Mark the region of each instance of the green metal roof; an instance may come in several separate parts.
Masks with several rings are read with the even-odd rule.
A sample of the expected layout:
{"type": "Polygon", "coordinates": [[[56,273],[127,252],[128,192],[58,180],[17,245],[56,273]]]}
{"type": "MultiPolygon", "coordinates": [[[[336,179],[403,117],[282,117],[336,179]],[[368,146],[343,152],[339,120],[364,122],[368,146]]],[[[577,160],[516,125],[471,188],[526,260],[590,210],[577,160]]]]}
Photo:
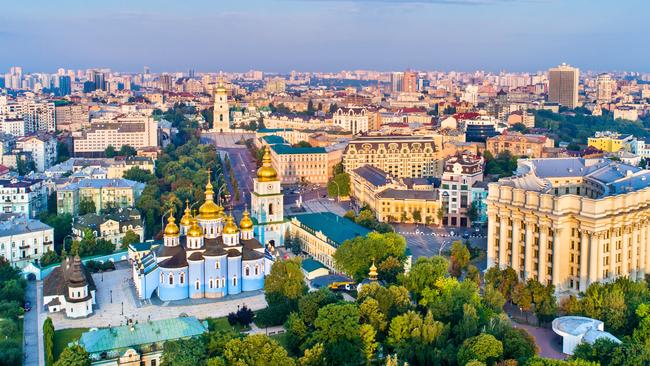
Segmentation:
{"type": "Polygon", "coordinates": [[[263,136],[262,139],[267,143],[271,145],[278,144],[286,144],[287,142],[285,139],[280,136],[276,135],[266,135],[268,136],[263,136]]]}
{"type": "Polygon", "coordinates": [[[322,263],[311,258],[307,258],[303,260],[301,265],[303,270],[307,272],[311,272],[322,268],[326,270],[326,268],[322,263]]]}
{"type": "Polygon", "coordinates": [[[135,346],[155,343],[184,338],[193,337],[204,333],[208,331],[207,324],[201,323],[196,317],[182,317],[139,323],[132,326],[121,326],[109,328],[104,328],[86,332],[82,334],[79,343],[90,353],[95,353],[133,347],[135,346]]]}
{"type": "Polygon", "coordinates": [[[305,154],[322,153],[326,153],[325,148],[321,147],[294,147],[287,145],[273,145],[271,148],[278,154],[305,154]]]}
{"type": "Polygon", "coordinates": [[[352,239],[358,236],[365,236],[372,231],[345,218],[339,216],[330,212],[322,212],[320,213],[309,213],[292,216],[292,218],[296,218],[300,223],[302,227],[314,233],[320,231],[327,237],[332,245],[337,247],[347,240],[352,239]]]}
{"type": "Polygon", "coordinates": [[[256,131],[259,133],[271,133],[276,132],[293,131],[293,129],[291,128],[263,128],[256,131]]]}

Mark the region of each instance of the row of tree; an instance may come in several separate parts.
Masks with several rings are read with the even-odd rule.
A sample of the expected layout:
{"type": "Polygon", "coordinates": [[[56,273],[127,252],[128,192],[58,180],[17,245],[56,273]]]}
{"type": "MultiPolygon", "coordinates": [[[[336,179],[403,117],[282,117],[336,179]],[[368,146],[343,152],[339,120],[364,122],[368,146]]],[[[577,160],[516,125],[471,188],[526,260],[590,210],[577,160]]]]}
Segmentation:
{"type": "Polygon", "coordinates": [[[26,283],[20,276],[20,271],[12,266],[4,257],[0,256],[0,364],[10,366],[17,366],[22,365],[23,360],[22,351],[22,317],[24,312],[23,307],[26,283]]]}

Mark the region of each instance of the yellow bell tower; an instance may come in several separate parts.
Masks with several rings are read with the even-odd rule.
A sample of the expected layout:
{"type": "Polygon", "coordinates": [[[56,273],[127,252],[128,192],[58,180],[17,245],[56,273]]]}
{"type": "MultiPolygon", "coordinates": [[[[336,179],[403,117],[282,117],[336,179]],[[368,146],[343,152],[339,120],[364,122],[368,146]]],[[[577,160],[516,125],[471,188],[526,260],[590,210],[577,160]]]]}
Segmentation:
{"type": "Polygon", "coordinates": [[[254,189],[251,195],[251,207],[252,211],[251,215],[257,224],[255,228],[257,238],[264,245],[271,243],[275,247],[284,245],[284,234],[286,230],[286,223],[283,212],[283,195],[280,182],[278,178],[277,172],[272,165],[270,147],[266,146],[262,161],[262,165],[257,172],[257,177],[253,179],[254,183],[254,189]]]}
{"type": "Polygon", "coordinates": [[[226,88],[221,84],[214,91],[213,132],[231,132],[230,123],[230,119],[228,97],[226,88]]]}

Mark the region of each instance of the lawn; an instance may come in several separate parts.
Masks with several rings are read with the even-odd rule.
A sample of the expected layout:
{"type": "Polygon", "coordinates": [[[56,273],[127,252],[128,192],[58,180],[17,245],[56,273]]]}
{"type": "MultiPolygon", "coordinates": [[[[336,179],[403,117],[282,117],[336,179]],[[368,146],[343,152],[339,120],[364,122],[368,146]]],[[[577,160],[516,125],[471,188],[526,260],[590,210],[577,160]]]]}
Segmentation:
{"type": "Polygon", "coordinates": [[[82,333],[88,331],[88,328],[71,328],[67,329],[55,330],[54,334],[53,347],[53,358],[56,362],[62,352],[67,346],[71,342],[78,341],[82,333]]]}
{"type": "Polygon", "coordinates": [[[283,333],[281,333],[268,336],[272,339],[273,339],[279,343],[283,348],[287,349],[287,333],[285,332],[283,333]]]}
{"type": "Polygon", "coordinates": [[[250,327],[243,327],[238,324],[232,327],[228,322],[227,317],[221,317],[219,318],[209,318],[205,319],[208,323],[209,329],[210,331],[221,330],[232,330],[236,332],[244,332],[250,330],[250,327]]]}

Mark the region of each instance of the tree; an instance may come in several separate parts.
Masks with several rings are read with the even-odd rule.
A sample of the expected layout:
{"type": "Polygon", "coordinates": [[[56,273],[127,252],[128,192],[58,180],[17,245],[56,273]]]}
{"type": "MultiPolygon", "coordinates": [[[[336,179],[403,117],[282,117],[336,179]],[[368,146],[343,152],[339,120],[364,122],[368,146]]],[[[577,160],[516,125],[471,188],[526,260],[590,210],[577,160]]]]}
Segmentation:
{"type": "Polygon", "coordinates": [[[475,360],[489,364],[490,364],[499,359],[503,353],[503,344],[493,336],[489,334],[481,334],[465,340],[459,350],[457,357],[459,365],[464,365],[470,361],[475,360]]]}
{"type": "Polygon", "coordinates": [[[65,348],[54,365],[55,366],[91,366],[89,355],[84,348],[78,345],[73,345],[65,348]]]}
{"type": "Polygon", "coordinates": [[[477,221],[480,217],[480,201],[476,200],[473,200],[466,214],[466,215],[470,221],[472,223],[477,221]]]}
{"type": "Polygon", "coordinates": [[[341,173],[336,175],[328,182],[327,187],[328,197],[346,197],[350,195],[350,178],[349,174],[345,173],[341,173]]]}
{"type": "Polygon", "coordinates": [[[360,364],[363,346],[360,336],[360,328],[359,323],[360,317],[358,309],[355,304],[343,303],[345,304],[329,304],[319,310],[318,315],[314,323],[315,332],[314,330],[311,340],[312,343],[322,343],[325,348],[325,358],[328,364],[332,365],[345,364],[360,364]]]}
{"type": "Polygon", "coordinates": [[[295,144],[294,143],[293,147],[302,148],[308,148],[313,146],[308,142],[303,140],[302,140],[295,144]]]}
{"type": "Polygon", "coordinates": [[[443,257],[439,256],[435,256],[430,258],[424,257],[420,257],[412,267],[410,272],[404,276],[403,282],[406,288],[414,294],[416,298],[420,297],[426,288],[434,288],[437,281],[445,276],[449,265],[447,260],[443,257]]]}
{"type": "Polygon", "coordinates": [[[311,326],[318,315],[318,310],[326,305],[338,302],[341,298],[340,295],[334,293],[325,287],[316,291],[310,292],[301,297],[298,302],[298,307],[300,316],[304,323],[311,326]]]}
{"type": "Polygon", "coordinates": [[[413,210],[412,213],[412,217],[414,222],[419,223],[422,221],[421,211],[419,210],[413,210]]]}
{"type": "Polygon", "coordinates": [[[201,338],[195,337],[196,338],[182,339],[164,342],[164,346],[161,361],[161,366],[194,366],[202,364],[206,359],[205,346],[201,338]]]}
{"type": "Polygon", "coordinates": [[[51,251],[48,251],[41,257],[39,261],[40,265],[44,267],[52,264],[57,263],[61,260],[60,259],[59,255],[53,250],[49,250],[51,251]]]}
{"type": "Polygon", "coordinates": [[[127,248],[131,244],[139,243],[141,241],[140,236],[131,230],[128,230],[124,235],[124,236],[121,241],[121,246],[123,249],[127,248]]]}
{"type": "Polygon", "coordinates": [[[372,298],[368,298],[363,301],[359,307],[360,316],[362,323],[368,324],[372,326],[377,332],[383,332],[386,328],[388,323],[387,322],[386,315],[382,313],[379,307],[379,303],[376,299],[372,298]]]}
{"type": "Polygon", "coordinates": [[[442,207],[440,207],[436,212],[436,218],[437,216],[439,226],[442,226],[443,221],[444,217],[444,211],[442,207]]]}
{"type": "Polygon", "coordinates": [[[95,213],[97,212],[95,203],[94,201],[90,199],[85,198],[80,201],[78,215],[81,216],[91,213],[95,213]]]}
{"type": "Polygon", "coordinates": [[[147,170],[142,169],[136,166],[126,171],[123,174],[123,178],[126,179],[135,181],[143,183],[146,183],[155,178],[156,177],[147,170]]]}
{"type": "Polygon", "coordinates": [[[284,325],[284,327],[286,330],[286,335],[285,342],[287,350],[292,354],[297,355],[300,353],[300,349],[301,345],[305,342],[309,330],[306,325],[302,318],[295,312],[290,314],[287,320],[284,325]]]}
{"type": "Polygon", "coordinates": [[[526,360],[535,356],[538,351],[534,338],[525,330],[521,328],[516,328],[508,327],[506,330],[502,340],[503,346],[503,359],[512,359],[517,360],[520,364],[524,364],[526,360]]]}
{"type": "Polygon", "coordinates": [[[70,153],[67,145],[66,144],[59,141],[57,141],[57,156],[56,163],[58,164],[62,162],[67,161],[70,157],[70,153]]]}
{"type": "Polygon", "coordinates": [[[117,155],[117,151],[114,146],[110,145],[105,149],[104,153],[105,157],[110,158],[112,158],[116,156],[117,155]]]}
{"type": "Polygon", "coordinates": [[[233,339],[226,344],[223,354],[225,359],[229,365],[240,366],[255,366],[278,365],[285,365],[290,366],[295,365],[295,361],[288,355],[286,350],[279,344],[267,336],[262,334],[250,335],[242,339],[238,338],[233,339]]]}
{"type": "MultiPolygon", "coordinates": [[[[335,264],[336,268],[351,276],[356,280],[359,281],[367,277],[369,269],[373,262],[377,263],[381,263],[385,261],[390,257],[396,258],[401,265],[406,257],[406,240],[401,235],[394,233],[382,233],[371,232],[366,237],[358,236],[352,239],[346,241],[338,247],[334,255],[335,264]]],[[[404,270],[400,267],[399,271],[404,270]]]]}
{"type": "Polygon", "coordinates": [[[124,156],[128,157],[135,156],[137,153],[136,149],[132,147],[129,145],[122,145],[122,146],[119,151],[119,156],[124,156]]]}
{"type": "Polygon", "coordinates": [[[466,246],[460,241],[454,241],[452,245],[451,252],[451,270],[450,268],[451,275],[458,278],[466,267],[470,260],[470,253],[466,246]]]}
{"type": "Polygon", "coordinates": [[[581,359],[586,361],[597,362],[604,366],[610,365],[615,351],[619,346],[618,343],[605,338],[597,339],[593,344],[586,342],[582,342],[576,346],[574,350],[573,359],[581,359]]]}
{"type": "Polygon", "coordinates": [[[389,335],[387,342],[390,346],[394,348],[399,359],[406,361],[410,364],[431,366],[442,364],[443,355],[437,350],[435,346],[443,346],[446,340],[445,334],[446,332],[445,325],[441,322],[434,320],[430,311],[423,318],[420,314],[410,311],[392,319],[389,330],[389,335]]]}
{"type": "Polygon", "coordinates": [[[506,301],[503,295],[491,285],[486,285],[483,297],[483,302],[486,307],[496,313],[500,313],[502,311],[506,301]]]}
{"type": "Polygon", "coordinates": [[[367,365],[370,365],[373,358],[377,349],[379,344],[376,340],[377,333],[374,327],[368,324],[362,324],[359,329],[361,341],[363,345],[363,352],[367,365]]]}
{"type": "Polygon", "coordinates": [[[479,269],[475,266],[470,264],[469,266],[468,264],[466,276],[465,278],[476,283],[479,287],[481,284],[481,280],[480,273],[479,269]]]}
{"type": "Polygon", "coordinates": [[[282,260],[274,262],[270,274],[265,278],[265,293],[277,293],[290,300],[299,300],[297,299],[308,291],[304,281],[304,275],[301,268],[301,262],[300,258],[291,258],[293,259],[282,260]]]}
{"type": "Polygon", "coordinates": [[[299,366],[326,366],[324,353],[325,351],[324,347],[322,343],[317,343],[311,348],[305,350],[304,356],[299,359],[299,366]]]}
{"type": "Polygon", "coordinates": [[[44,350],[45,358],[45,365],[50,366],[54,364],[53,350],[54,332],[54,328],[51,317],[47,317],[43,325],[44,350]]]}

